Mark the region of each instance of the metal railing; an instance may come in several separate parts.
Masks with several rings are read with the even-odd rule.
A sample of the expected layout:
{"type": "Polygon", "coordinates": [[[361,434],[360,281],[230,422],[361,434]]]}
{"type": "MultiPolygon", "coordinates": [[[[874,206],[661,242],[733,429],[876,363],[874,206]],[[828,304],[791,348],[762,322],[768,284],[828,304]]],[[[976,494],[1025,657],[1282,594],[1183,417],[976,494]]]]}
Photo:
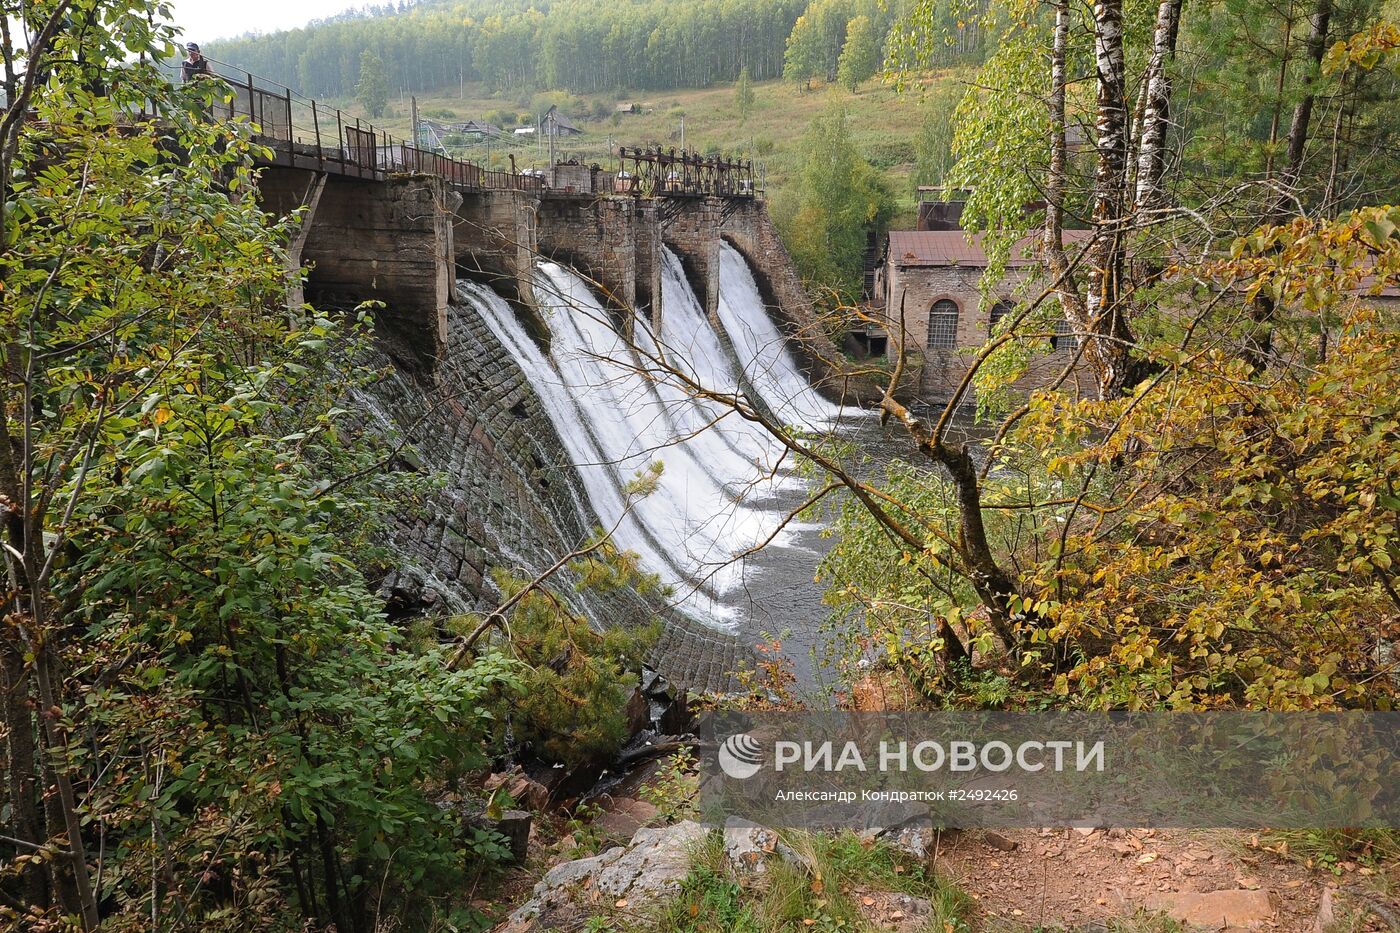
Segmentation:
{"type": "Polygon", "coordinates": [[[640,148],[620,147],[619,154],[630,188],[660,195],[696,195],[732,198],[754,198],[756,193],[753,161],[719,156],[710,156],[684,149],[640,148]],[[631,171],[626,170],[630,161],[631,171]]]}
{"type": "MultiPolygon", "coordinates": [[[[546,173],[534,169],[520,172],[485,169],[478,164],[419,147],[361,119],[299,95],[286,86],[214,59],[208,59],[212,75],[232,92],[213,106],[213,117],[231,120],[242,117],[256,125],[255,138],[272,151],[274,164],[381,180],[390,174],[415,173],[437,175],[462,188],[541,192],[550,188],[546,173]]],[[[658,197],[719,196],[729,199],[752,199],[759,195],[752,161],[704,155],[686,150],[620,147],[617,154],[621,168],[616,172],[592,172],[588,193],[658,197]]],[[[574,188],[562,185],[559,191],[572,192],[574,188]]]]}
{"type": "Polygon", "coordinates": [[[272,150],[274,164],[381,180],[390,174],[415,173],[438,175],[458,186],[475,189],[494,188],[540,192],[544,180],[536,175],[487,170],[476,164],[419,147],[361,119],[297,94],[289,88],[210,58],[211,74],[229,88],[231,95],[214,105],[213,116],[227,120],[243,117],[256,125],[255,139],[272,150]]]}

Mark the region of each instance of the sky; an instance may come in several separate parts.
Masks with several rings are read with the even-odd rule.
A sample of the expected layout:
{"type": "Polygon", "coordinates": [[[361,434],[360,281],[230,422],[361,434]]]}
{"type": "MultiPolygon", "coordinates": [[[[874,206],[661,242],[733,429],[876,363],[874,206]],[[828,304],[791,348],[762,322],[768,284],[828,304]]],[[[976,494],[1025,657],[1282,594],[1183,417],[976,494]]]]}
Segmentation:
{"type": "Polygon", "coordinates": [[[203,43],[253,32],[266,33],[305,25],[309,20],[321,18],[364,5],[365,1],[351,2],[347,0],[171,0],[173,22],[185,31],[181,40],[203,43]]]}

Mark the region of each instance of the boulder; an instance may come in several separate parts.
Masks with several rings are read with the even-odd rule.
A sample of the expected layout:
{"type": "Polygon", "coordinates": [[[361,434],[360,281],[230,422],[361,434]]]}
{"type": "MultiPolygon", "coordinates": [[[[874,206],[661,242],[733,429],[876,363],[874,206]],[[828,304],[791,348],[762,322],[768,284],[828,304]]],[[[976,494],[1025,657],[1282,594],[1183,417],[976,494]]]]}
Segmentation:
{"type": "Polygon", "coordinates": [[[591,825],[604,839],[630,840],[638,830],[653,821],[657,815],[657,807],[647,802],[628,797],[612,798],[606,805],[605,811],[596,818],[591,825]]]}
{"type": "Polygon", "coordinates": [[[639,829],[626,847],[617,846],[597,856],[562,863],[550,869],[536,885],[529,900],[515,911],[501,928],[501,933],[522,933],[555,929],[575,923],[577,918],[624,899],[632,906],[678,893],[682,881],[689,872],[692,850],[704,839],[708,831],[692,820],[665,827],[639,829]]]}
{"type": "Polygon", "coordinates": [[[877,826],[870,827],[860,832],[859,837],[863,842],[870,843],[881,841],[919,861],[926,860],[933,849],[934,831],[929,825],[921,825],[917,820],[887,827],[877,826]]]}
{"type": "Polygon", "coordinates": [[[761,874],[765,872],[768,857],[779,850],[780,844],[777,834],[770,829],[731,816],[727,820],[723,831],[725,856],[729,864],[738,871],[751,874],[761,874]]]}
{"type": "Polygon", "coordinates": [[[872,890],[855,892],[854,901],[861,915],[875,928],[885,930],[910,931],[928,929],[928,919],[933,907],[928,900],[897,892],[872,890]]]}
{"type": "Polygon", "coordinates": [[[487,791],[494,791],[501,788],[517,803],[531,810],[542,810],[547,805],[550,791],[542,784],[517,770],[489,775],[482,787],[487,791]]]}

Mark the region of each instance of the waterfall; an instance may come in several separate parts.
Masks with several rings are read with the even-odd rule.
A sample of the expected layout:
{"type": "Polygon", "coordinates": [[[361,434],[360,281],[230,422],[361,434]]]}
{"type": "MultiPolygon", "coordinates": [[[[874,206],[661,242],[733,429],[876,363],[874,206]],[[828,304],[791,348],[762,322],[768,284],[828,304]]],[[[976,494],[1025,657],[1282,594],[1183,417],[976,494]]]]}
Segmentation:
{"type": "Polygon", "coordinates": [[[741,363],[744,376],[767,407],[787,423],[815,430],[828,429],[838,424],[843,415],[854,412],[827,401],[815,391],[799,368],[785,338],[769,316],[752,272],[743,256],[727,243],[721,243],[718,313],[721,323],[741,363]]]}
{"type": "Polygon", "coordinates": [[[489,288],[467,281],[458,281],[459,298],[478,312],[530,381],[580,476],[593,509],[605,529],[612,529],[617,546],[637,552],[645,567],[671,586],[680,585],[684,579],[683,570],[640,524],[636,514],[627,510],[623,486],[608,465],[607,458],[588,429],[584,411],[578,406],[552,363],[529,336],[506,301],[489,288]]]}
{"type": "MultiPolygon", "coordinates": [[[[661,320],[658,334],[653,334],[650,322],[639,315],[634,328],[634,341],[642,352],[654,358],[664,359],[667,365],[695,384],[724,395],[740,395],[744,388],[735,364],[711,325],[686,279],[679,259],[669,248],[663,247],[661,320]]],[[[709,416],[719,436],[750,464],[763,463],[771,473],[779,464],[784,450],[765,430],[735,414],[733,409],[714,401],[700,399],[699,408],[709,416]]],[[[669,387],[679,380],[673,378],[662,381],[669,387]]]]}
{"type": "Polygon", "coordinates": [[[660,322],[656,328],[641,314],[622,325],[573,270],[542,261],[533,276],[538,309],[551,334],[547,352],[531,338],[510,305],[489,288],[467,281],[459,282],[459,298],[478,313],[528,378],[580,477],[593,515],[620,548],[637,552],[642,566],[669,586],[679,610],[714,627],[731,630],[738,624],[747,567],[737,556],[760,546],[784,547],[805,525],[786,522],[788,510],[806,482],[793,474],[791,458],[774,438],[721,402],[696,395],[695,385],[723,394],[751,391],[783,418],[818,430],[838,421],[842,409],[822,400],[807,384],[766,313],[752,276],[738,254],[726,248],[720,305],[729,347],[704,314],[674,254],[664,250],[660,322]],[[658,461],[662,467],[648,496],[632,495],[633,480],[658,461]]]}

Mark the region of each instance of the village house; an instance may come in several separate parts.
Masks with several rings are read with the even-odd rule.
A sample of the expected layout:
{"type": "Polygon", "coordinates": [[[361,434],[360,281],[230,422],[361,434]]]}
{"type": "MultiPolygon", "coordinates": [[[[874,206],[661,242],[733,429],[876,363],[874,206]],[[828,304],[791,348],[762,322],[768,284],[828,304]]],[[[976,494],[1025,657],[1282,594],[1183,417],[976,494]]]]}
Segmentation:
{"type": "Polygon", "coordinates": [[[557,106],[552,105],[539,122],[540,131],[545,135],[560,136],[574,136],[581,135],[583,131],[578,127],[565,115],[558,110],[557,106]]]}

